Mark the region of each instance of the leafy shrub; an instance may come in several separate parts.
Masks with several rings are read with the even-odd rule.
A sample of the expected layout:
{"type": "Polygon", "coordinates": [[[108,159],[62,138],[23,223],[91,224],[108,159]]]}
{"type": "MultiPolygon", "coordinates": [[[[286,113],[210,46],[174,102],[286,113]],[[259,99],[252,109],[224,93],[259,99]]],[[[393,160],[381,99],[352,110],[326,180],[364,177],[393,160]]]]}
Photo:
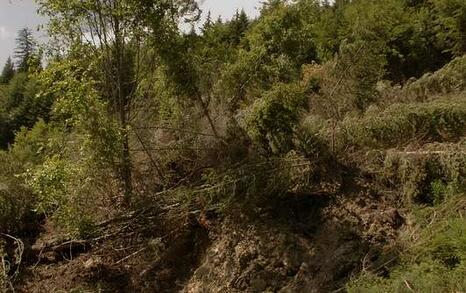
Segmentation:
{"type": "Polygon", "coordinates": [[[300,114],[305,110],[306,104],[306,98],[302,86],[295,84],[277,84],[274,88],[267,92],[253,104],[251,109],[246,115],[245,123],[247,131],[256,144],[267,153],[285,153],[291,150],[293,134],[296,128],[300,118],[300,114]]]}
{"type": "Polygon", "coordinates": [[[350,94],[351,97],[347,106],[352,110],[363,111],[369,106],[377,100],[376,82],[384,76],[385,68],[385,60],[375,48],[363,42],[356,42],[352,43],[343,43],[340,47],[340,51],[336,61],[336,65],[332,73],[337,81],[332,87],[341,87],[341,79],[348,79],[353,85],[348,84],[346,89],[350,94]]]}
{"type": "Polygon", "coordinates": [[[328,138],[328,134],[324,133],[328,127],[328,121],[323,120],[321,117],[314,115],[310,115],[302,120],[295,134],[294,143],[297,151],[298,151],[306,157],[314,161],[324,164],[324,161],[330,157],[331,141],[325,140],[328,138]]]}
{"type": "Polygon", "coordinates": [[[30,190],[24,184],[20,177],[17,176],[19,167],[7,152],[0,152],[0,232],[15,234],[23,232],[33,226],[34,215],[33,211],[35,203],[35,198],[30,190]]]}
{"type": "Polygon", "coordinates": [[[76,63],[80,62],[76,60],[63,60],[60,62],[53,62],[43,71],[37,76],[37,81],[40,86],[38,97],[54,97],[55,101],[53,109],[54,118],[59,121],[63,121],[63,129],[73,129],[78,137],[77,139],[86,138],[80,141],[83,144],[81,149],[89,151],[86,155],[91,155],[95,158],[94,162],[98,162],[108,167],[108,165],[114,166],[120,153],[118,147],[121,143],[122,132],[127,131],[123,129],[119,129],[114,117],[103,114],[108,112],[108,104],[96,89],[96,82],[90,74],[91,65],[81,66],[76,63]]]}
{"type": "Polygon", "coordinates": [[[319,12],[318,5],[313,2],[301,3],[298,5],[287,5],[278,1],[263,10],[260,19],[251,27],[246,36],[249,45],[253,48],[263,47],[267,49],[267,54],[275,57],[282,55],[289,57],[298,64],[309,63],[316,59],[317,55],[314,42],[313,42],[311,26],[306,22],[317,17],[319,12]]]}
{"type": "Polygon", "coordinates": [[[92,225],[93,213],[95,210],[95,203],[92,192],[93,190],[92,185],[93,181],[90,172],[81,164],[74,163],[54,155],[47,159],[44,163],[33,170],[29,171],[27,182],[37,197],[37,209],[41,212],[49,216],[60,226],[64,228],[70,233],[76,236],[86,237],[92,233],[92,225]]]}
{"type": "Polygon", "coordinates": [[[22,164],[24,170],[37,165],[41,164],[47,155],[60,150],[59,144],[61,143],[64,134],[62,134],[59,128],[51,124],[47,124],[40,118],[39,121],[30,129],[23,127],[16,133],[14,145],[10,149],[11,156],[22,164]]]}
{"type": "Polygon", "coordinates": [[[441,180],[438,180],[438,179],[431,182],[431,193],[434,206],[435,205],[437,205],[441,203],[445,198],[445,197],[448,193],[448,185],[446,184],[441,180]]]}
{"type": "Polygon", "coordinates": [[[359,114],[379,99],[379,94],[376,89],[377,80],[383,76],[384,70],[384,62],[377,53],[369,48],[367,49],[365,43],[342,43],[338,56],[323,65],[313,64],[304,65],[302,69],[302,83],[311,94],[310,98],[311,112],[328,119],[342,120],[348,114],[354,113],[359,114]]]}
{"type": "Polygon", "coordinates": [[[420,201],[437,205],[441,203],[448,197],[460,190],[464,190],[466,186],[466,157],[464,154],[464,142],[457,144],[447,144],[429,145],[420,150],[409,152],[393,151],[389,151],[384,159],[381,176],[392,181],[398,186],[400,186],[406,198],[420,201]]]}
{"type": "Polygon", "coordinates": [[[56,145],[56,139],[61,138],[58,134],[57,129],[47,124],[43,120],[39,120],[34,127],[30,130],[23,127],[17,134],[14,145],[7,151],[0,152],[0,226],[1,230],[11,233],[23,233],[26,231],[32,231],[37,224],[38,226],[36,208],[37,198],[26,183],[23,174],[29,170],[35,168],[43,163],[48,153],[55,149],[56,145]]]}

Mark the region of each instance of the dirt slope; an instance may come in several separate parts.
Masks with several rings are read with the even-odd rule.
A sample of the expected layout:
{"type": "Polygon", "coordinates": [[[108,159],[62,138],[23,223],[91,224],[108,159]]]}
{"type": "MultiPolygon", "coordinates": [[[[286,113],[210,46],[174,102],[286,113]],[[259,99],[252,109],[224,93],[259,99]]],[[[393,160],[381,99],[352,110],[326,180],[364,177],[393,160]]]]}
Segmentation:
{"type": "Polygon", "coordinates": [[[53,233],[50,229],[41,236],[34,247],[36,261],[29,261],[17,286],[17,292],[59,292],[77,290],[72,292],[314,292],[328,292],[339,289],[355,273],[373,266],[378,266],[385,261],[381,252],[390,250],[398,231],[405,224],[401,213],[382,196],[375,193],[365,186],[359,186],[346,193],[338,195],[318,194],[292,195],[273,204],[245,213],[239,206],[227,215],[221,216],[212,212],[170,213],[153,210],[109,225],[105,231],[112,231],[107,238],[98,239],[81,247],[82,243],[44,253],[45,242],[50,241],[53,233]]]}

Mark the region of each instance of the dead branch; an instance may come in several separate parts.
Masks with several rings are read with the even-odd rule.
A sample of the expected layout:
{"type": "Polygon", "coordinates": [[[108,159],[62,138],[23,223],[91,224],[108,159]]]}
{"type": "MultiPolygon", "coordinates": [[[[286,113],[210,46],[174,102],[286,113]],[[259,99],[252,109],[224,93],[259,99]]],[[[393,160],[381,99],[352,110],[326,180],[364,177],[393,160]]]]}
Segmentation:
{"type": "MultiPolygon", "coordinates": [[[[24,244],[20,239],[8,234],[2,233],[0,233],[0,235],[1,235],[14,241],[17,247],[15,251],[15,263],[16,269],[12,276],[12,277],[9,278],[10,284],[11,286],[11,280],[14,280],[19,274],[20,265],[21,265],[24,252],[24,244]]],[[[8,268],[7,262],[2,256],[2,261],[3,269],[6,273],[10,268],[8,268]]]]}

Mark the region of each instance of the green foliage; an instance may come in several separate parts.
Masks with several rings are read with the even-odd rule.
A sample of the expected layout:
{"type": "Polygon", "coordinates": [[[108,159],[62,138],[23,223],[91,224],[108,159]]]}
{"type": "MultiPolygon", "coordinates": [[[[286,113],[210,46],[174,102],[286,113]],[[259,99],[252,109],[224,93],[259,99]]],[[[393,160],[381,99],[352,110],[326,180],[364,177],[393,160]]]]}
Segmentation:
{"type": "Polygon", "coordinates": [[[118,145],[121,140],[121,133],[112,117],[104,115],[107,111],[107,105],[96,89],[96,83],[90,75],[90,69],[78,64],[78,60],[64,60],[51,64],[38,77],[38,82],[42,90],[39,94],[39,97],[54,97],[55,101],[53,112],[54,118],[64,122],[65,127],[72,127],[80,135],[86,138],[82,147],[83,150],[91,150],[92,155],[95,159],[95,162],[99,162],[105,166],[112,166],[118,159],[118,145]]]}
{"type": "Polygon", "coordinates": [[[18,32],[18,35],[16,39],[16,45],[15,52],[16,64],[19,72],[23,72],[27,73],[31,70],[34,71],[40,68],[40,56],[37,49],[37,43],[33,36],[32,31],[28,28],[24,28],[18,32]]]}
{"type": "Polygon", "coordinates": [[[267,153],[286,153],[291,149],[293,135],[299,121],[300,115],[306,108],[306,96],[304,90],[300,85],[294,84],[278,84],[267,92],[251,106],[251,110],[247,114],[245,119],[246,129],[254,142],[267,153]]]}
{"type": "Polygon", "coordinates": [[[403,90],[406,95],[415,100],[422,101],[444,95],[454,93],[460,93],[466,89],[466,56],[462,56],[454,59],[444,67],[433,73],[428,73],[416,80],[406,85],[403,90]]]}
{"type": "MultiPolygon", "coordinates": [[[[0,154],[0,229],[6,233],[10,233],[14,234],[32,230],[37,223],[33,223],[36,219],[33,210],[35,206],[36,200],[32,192],[25,183],[21,174],[38,159],[40,150],[31,145],[27,145],[28,150],[23,150],[24,146],[13,146],[12,151],[8,152],[2,151],[0,154]]],[[[24,133],[23,137],[27,137],[24,133]]]]}
{"type": "Polygon", "coordinates": [[[15,73],[14,65],[10,57],[9,56],[3,68],[2,73],[0,77],[0,84],[8,84],[13,77],[15,73]]]}
{"type": "Polygon", "coordinates": [[[428,6],[410,7],[405,0],[384,0],[382,1],[359,1],[349,5],[345,12],[348,32],[344,33],[357,40],[362,40],[366,43],[367,47],[377,51],[386,58],[388,75],[391,80],[404,80],[413,76],[418,76],[424,72],[437,68],[447,61],[440,48],[436,44],[435,32],[428,26],[433,26],[433,20],[429,18],[428,6]]]}
{"type": "Polygon", "coordinates": [[[0,175],[0,230],[5,233],[11,233],[13,234],[22,232],[32,228],[36,224],[31,221],[36,220],[32,211],[35,204],[35,199],[30,190],[25,186],[23,181],[19,176],[21,166],[10,156],[4,152],[0,152],[0,164],[1,168],[0,175]]]}
{"type": "Polygon", "coordinates": [[[4,130],[0,135],[0,144],[3,148],[14,141],[14,133],[22,127],[30,128],[40,119],[48,121],[50,117],[50,113],[53,101],[50,96],[37,96],[37,92],[39,91],[36,76],[22,72],[18,72],[12,79],[8,85],[4,94],[3,108],[4,114],[0,116],[1,121],[0,124],[4,124],[4,130]]]}
{"type": "Polygon", "coordinates": [[[67,191],[65,185],[66,177],[70,177],[74,170],[71,170],[65,167],[65,163],[56,156],[44,161],[44,164],[39,166],[35,171],[28,183],[37,196],[39,204],[38,209],[41,213],[49,214],[53,213],[58,208],[63,206],[67,200],[67,191]]]}
{"type": "Polygon", "coordinates": [[[466,3],[461,0],[430,0],[430,2],[433,7],[433,11],[436,16],[435,24],[436,24],[435,30],[440,40],[447,49],[447,50],[452,52],[457,56],[462,56],[466,51],[466,3]]]}
{"type": "Polygon", "coordinates": [[[412,154],[400,152],[389,153],[384,162],[384,175],[393,182],[397,182],[401,188],[406,198],[419,202],[437,205],[443,202],[445,198],[466,187],[464,179],[466,172],[466,163],[464,155],[460,150],[461,144],[457,146],[454,145],[449,148],[445,148],[441,151],[431,151],[423,150],[412,154]]]}
{"type": "Polygon", "coordinates": [[[330,142],[326,140],[326,134],[322,133],[327,127],[327,121],[323,120],[321,117],[313,115],[309,115],[301,121],[295,133],[294,143],[297,151],[302,154],[307,158],[312,160],[319,164],[325,165],[327,159],[331,157],[330,150],[330,142]]]}
{"type": "Polygon", "coordinates": [[[251,49],[258,48],[263,48],[267,50],[267,56],[274,58],[284,55],[290,58],[297,65],[305,63],[310,63],[316,59],[316,52],[312,37],[312,32],[309,27],[305,22],[318,15],[318,6],[316,2],[312,1],[307,1],[309,2],[301,5],[293,5],[291,6],[280,3],[273,5],[268,9],[264,10],[260,18],[252,27],[246,36],[249,45],[251,49]]]}
{"type": "Polygon", "coordinates": [[[37,198],[33,192],[28,186],[25,181],[24,173],[42,164],[48,154],[59,149],[59,145],[56,139],[60,137],[56,128],[52,127],[41,120],[30,130],[23,128],[17,135],[14,143],[8,152],[4,151],[0,152],[0,228],[7,233],[17,234],[29,231],[35,234],[34,227],[38,226],[37,220],[38,214],[34,211],[36,208],[37,198]]]}
{"type": "MultiPolygon", "coordinates": [[[[323,63],[329,61],[338,53],[342,37],[340,34],[340,30],[344,25],[345,20],[344,13],[348,1],[345,0],[341,1],[336,0],[333,6],[324,6],[320,8],[320,12],[316,19],[308,19],[311,23],[315,41],[318,59],[323,63]]],[[[302,3],[306,3],[306,1],[301,1],[302,3]]]]}
{"type": "Polygon", "coordinates": [[[16,161],[21,162],[24,170],[27,170],[28,168],[42,164],[44,159],[47,155],[58,151],[61,147],[60,145],[62,136],[58,127],[48,124],[43,120],[39,120],[34,126],[33,128],[29,129],[22,127],[20,131],[16,134],[14,145],[10,148],[9,153],[16,161]]]}
{"type": "Polygon", "coordinates": [[[37,200],[35,208],[38,212],[46,214],[67,232],[75,236],[86,237],[93,233],[93,223],[99,219],[95,209],[102,206],[103,196],[111,196],[111,188],[106,187],[108,194],[98,196],[96,192],[111,181],[118,168],[117,161],[119,157],[118,146],[120,142],[121,134],[113,119],[107,115],[101,115],[107,112],[107,105],[98,94],[95,83],[89,74],[90,70],[72,60],[64,60],[51,64],[36,77],[40,90],[37,98],[52,97],[55,101],[53,111],[54,125],[48,125],[40,121],[29,131],[23,129],[17,136],[15,144],[10,153],[20,160],[25,160],[26,182],[37,200]]]}
{"type": "MultiPolygon", "coordinates": [[[[181,51],[182,47],[178,46],[177,21],[183,19],[194,21],[198,19],[198,4],[194,1],[141,1],[125,0],[112,2],[104,1],[77,1],[38,0],[39,11],[50,19],[48,30],[51,37],[59,43],[65,43],[74,54],[86,53],[93,68],[87,64],[73,63],[76,69],[85,71],[87,80],[83,80],[77,75],[71,76],[71,80],[79,81],[67,89],[68,98],[58,102],[58,108],[71,102],[70,108],[79,111],[78,118],[84,114],[81,110],[90,106],[95,107],[106,99],[109,108],[103,120],[119,127],[102,127],[102,121],[94,121],[106,111],[99,111],[89,122],[94,123],[93,127],[87,128],[94,143],[99,143],[98,149],[106,153],[101,156],[108,160],[117,157],[115,165],[121,181],[125,200],[129,205],[133,192],[132,171],[129,138],[129,130],[133,108],[136,98],[135,94],[141,80],[138,70],[144,56],[142,45],[146,43],[156,44],[157,57],[175,66],[170,67],[176,75],[179,87],[186,89],[189,96],[197,93],[192,88],[190,64],[184,59],[181,51]],[[105,152],[107,139],[114,136],[115,132],[110,130],[117,130],[118,138],[117,143],[110,144],[111,152],[105,152]],[[77,96],[73,99],[70,94],[77,90],[77,96]],[[91,105],[85,103],[91,100],[95,102],[91,105]],[[91,36],[86,34],[91,31],[91,36]]],[[[84,56],[75,55],[77,61],[84,56]]],[[[61,107],[60,111],[65,111],[68,107],[61,107]]],[[[78,119],[81,123],[85,123],[85,119],[78,119]]],[[[72,118],[75,113],[70,112],[72,118]]]]}
{"type": "Polygon", "coordinates": [[[342,110],[338,111],[336,118],[340,118],[349,111],[364,111],[370,105],[377,101],[378,96],[375,88],[377,81],[381,79],[384,75],[385,58],[373,47],[367,47],[371,45],[361,42],[356,42],[352,43],[343,43],[340,48],[340,52],[336,60],[335,68],[330,71],[335,83],[331,84],[331,88],[323,88],[324,97],[331,100],[340,99],[339,101],[335,101],[342,110]],[[339,90],[336,93],[335,89],[339,90]]]}
{"type": "Polygon", "coordinates": [[[434,205],[438,205],[444,201],[446,195],[450,193],[448,189],[450,187],[441,180],[435,180],[429,185],[431,185],[431,189],[432,199],[434,205]]]}
{"type": "Polygon", "coordinates": [[[384,58],[371,48],[367,48],[364,43],[345,43],[341,45],[341,49],[338,56],[323,65],[313,63],[302,66],[302,82],[308,89],[310,96],[311,112],[327,119],[341,120],[346,116],[359,114],[364,111],[371,105],[380,101],[380,95],[377,91],[377,82],[384,74],[384,58]]]}
{"type": "Polygon", "coordinates": [[[317,4],[312,1],[306,5],[298,6],[285,5],[280,1],[264,10],[260,18],[250,25],[250,29],[246,32],[242,44],[244,44],[238,51],[233,61],[225,66],[215,86],[215,94],[228,104],[229,108],[234,112],[246,104],[247,105],[256,97],[269,90],[276,83],[288,83],[298,80],[300,72],[300,66],[304,63],[310,63],[316,59],[316,52],[310,27],[304,22],[318,14],[317,4]]]}
{"type": "Polygon", "coordinates": [[[93,190],[92,187],[93,179],[89,170],[85,169],[86,164],[79,164],[60,158],[56,155],[47,159],[43,164],[28,172],[27,177],[27,183],[37,197],[37,207],[38,211],[50,216],[54,220],[56,224],[64,228],[68,233],[78,237],[89,237],[93,232],[93,219],[92,212],[94,208],[91,195],[93,190]]]}
{"type": "MultiPolygon", "coordinates": [[[[111,173],[105,168],[110,168],[105,158],[99,157],[103,153],[93,149],[96,145],[88,142],[89,138],[78,131],[72,134],[66,132],[58,125],[50,125],[40,121],[30,130],[24,129],[17,135],[15,143],[8,154],[14,162],[20,164],[15,176],[27,191],[28,205],[17,205],[28,207],[30,211],[34,210],[39,214],[44,214],[50,217],[58,226],[63,227],[65,231],[77,237],[88,237],[94,232],[93,223],[98,220],[99,215],[95,213],[95,209],[102,205],[102,195],[95,194],[111,180],[111,173]]],[[[111,196],[111,188],[107,188],[105,196],[111,196]]]]}
{"type": "Polygon", "coordinates": [[[466,104],[464,99],[460,98],[455,100],[439,100],[427,103],[415,104],[394,104],[390,106],[382,112],[376,110],[367,112],[362,118],[348,118],[343,122],[340,132],[343,144],[347,143],[361,147],[369,147],[378,148],[403,146],[416,141],[430,142],[435,141],[442,142],[455,141],[465,134],[466,124],[466,104]]]}
{"type": "Polygon", "coordinates": [[[407,247],[401,257],[400,264],[393,268],[388,277],[377,276],[377,272],[367,272],[350,283],[348,287],[348,292],[410,292],[414,291],[419,292],[460,292],[466,290],[466,283],[464,277],[466,273],[466,222],[464,218],[464,201],[460,198],[465,195],[458,194],[457,196],[434,210],[428,208],[424,210],[423,218],[418,219],[418,222],[431,221],[430,225],[422,229],[415,242],[406,243],[407,247]],[[442,211],[449,208],[448,213],[442,211]],[[428,215],[434,213],[434,217],[428,215]]]}

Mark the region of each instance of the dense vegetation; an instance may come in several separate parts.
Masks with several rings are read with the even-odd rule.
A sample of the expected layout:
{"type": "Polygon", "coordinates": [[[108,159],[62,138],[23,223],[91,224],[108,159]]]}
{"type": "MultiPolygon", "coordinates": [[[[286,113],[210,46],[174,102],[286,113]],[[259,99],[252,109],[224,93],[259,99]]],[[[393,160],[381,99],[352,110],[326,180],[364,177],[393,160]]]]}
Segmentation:
{"type": "MultiPolygon", "coordinates": [[[[109,235],[102,231],[104,224],[139,213],[171,214],[168,219],[146,218],[161,226],[194,215],[202,225],[206,214],[222,219],[245,213],[249,222],[258,221],[265,210],[275,216],[283,202],[324,197],[335,205],[345,200],[384,202],[397,209],[405,220],[394,238],[361,229],[362,238],[371,233],[376,250],[359,259],[333,284],[313,290],[347,290],[351,292],[460,292],[466,291],[466,204],[466,2],[462,0],[407,0],[265,1],[257,19],[251,19],[241,10],[230,20],[212,20],[210,16],[200,25],[200,12],[196,1],[125,0],[111,1],[81,0],[37,0],[39,12],[49,18],[49,45],[39,49],[29,29],[19,31],[14,62],[9,58],[0,76],[0,205],[0,289],[10,290],[21,283],[23,267],[27,266],[24,243],[33,244],[45,223],[54,227],[53,235],[68,241],[95,241],[109,235]],[[194,27],[188,32],[179,28],[182,21],[194,27]]],[[[258,281],[251,285],[258,292],[267,289],[258,281]]],[[[312,292],[304,287],[285,292],[312,292]]]]}

